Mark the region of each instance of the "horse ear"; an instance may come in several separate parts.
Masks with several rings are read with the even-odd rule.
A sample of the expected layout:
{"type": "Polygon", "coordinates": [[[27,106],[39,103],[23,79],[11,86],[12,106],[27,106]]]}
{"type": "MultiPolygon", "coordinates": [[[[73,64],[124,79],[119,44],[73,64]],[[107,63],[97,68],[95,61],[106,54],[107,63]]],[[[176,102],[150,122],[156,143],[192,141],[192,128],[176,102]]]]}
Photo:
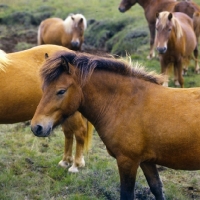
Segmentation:
{"type": "Polygon", "coordinates": [[[74,17],[72,16],[71,17],[71,18],[74,22],[74,17]]]}
{"type": "Polygon", "coordinates": [[[82,17],[79,21],[79,23],[83,23],[83,19],[82,17]]]}
{"type": "Polygon", "coordinates": [[[169,12],[168,19],[171,20],[173,16],[171,12],[170,14],[169,12]]]}
{"type": "Polygon", "coordinates": [[[156,18],[159,18],[159,13],[157,11],[156,16],[156,18]]]}
{"type": "Polygon", "coordinates": [[[67,61],[64,56],[61,56],[61,64],[64,70],[65,71],[69,74],[71,74],[70,68],[67,61]]]}
{"type": "Polygon", "coordinates": [[[48,53],[45,53],[45,59],[47,59],[49,57],[48,53]]]}

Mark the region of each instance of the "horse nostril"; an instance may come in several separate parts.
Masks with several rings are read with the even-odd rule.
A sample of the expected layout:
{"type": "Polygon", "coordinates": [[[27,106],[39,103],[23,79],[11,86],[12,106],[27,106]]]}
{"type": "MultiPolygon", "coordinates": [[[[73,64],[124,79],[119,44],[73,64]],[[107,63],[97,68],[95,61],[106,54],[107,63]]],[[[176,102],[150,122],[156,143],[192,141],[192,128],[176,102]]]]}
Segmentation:
{"type": "Polygon", "coordinates": [[[123,8],[119,7],[118,10],[123,13],[124,11],[125,13],[125,8],[123,8]]]}
{"type": "Polygon", "coordinates": [[[79,42],[71,42],[72,46],[74,47],[78,47],[79,46],[79,42]]]}
{"type": "Polygon", "coordinates": [[[167,47],[157,47],[157,51],[161,54],[163,54],[167,51],[167,47]]]}
{"type": "Polygon", "coordinates": [[[43,129],[44,128],[40,125],[36,125],[36,126],[31,128],[32,132],[37,136],[38,136],[42,135],[43,129]]]}

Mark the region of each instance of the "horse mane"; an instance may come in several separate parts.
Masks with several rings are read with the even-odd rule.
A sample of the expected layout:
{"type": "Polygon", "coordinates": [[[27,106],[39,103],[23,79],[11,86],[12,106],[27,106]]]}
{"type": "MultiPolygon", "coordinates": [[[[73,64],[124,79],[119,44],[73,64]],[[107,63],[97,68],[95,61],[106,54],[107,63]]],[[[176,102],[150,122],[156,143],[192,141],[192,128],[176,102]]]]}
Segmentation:
{"type": "Polygon", "coordinates": [[[153,71],[149,72],[142,66],[137,63],[133,64],[129,58],[129,62],[124,59],[118,59],[107,57],[101,57],[85,53],[75,52],[58,51],[55,54],[48,58],[42,67],[40,72],[41,76],[44,81],[43,84],[46,85],[59,78],[58,77],[66,71],[62,65],[62,57],[69,63],[79,69],[79,76],[81,80],[81,85],[84,85],[95,69],[96,70],[102,70],[120,74],[121,75],[133,77],[138,78],[157,84],[161,85],[165,80],[166,82],[166,77],[160,74],[158,74],[153,71]]]}
{"type": "MultiPolygon", "coordinates": [[[[183,35],[182,27],[181,26],[177,18],[173,15],[173,17],[171,19],[172,24],[175,31],[175,34],[177,38],[181,38],[183,35]]],[[[168,17],[170,13],[171,12],[165,11],[161,12],[159,14],[159,19],[160,25],[161,25],[163,29],[167,26],[169,20],[168,17]]]]}
{"type": "Polygon", "coordinates": [[[79,19],[83,19],[83,21],[84,31],[87,27],[87,22],[85,17],[81,14],[69,14],[68,16],[64,21],[65,30],[67,33],[71,33],[73,29],[73,25],[77,26],[79,21],[81,20],[79,19]],[[73,16],[74,20],[72,18],[73,16]]]}
{"type": "Polygon", "coordinates": [[[0,50],[0,70],[4,71],[5,73],[5,69],[8,64],[9,64],[9,60],[7,56],[6,52],[5,52],[2,50],[0,50]]]}

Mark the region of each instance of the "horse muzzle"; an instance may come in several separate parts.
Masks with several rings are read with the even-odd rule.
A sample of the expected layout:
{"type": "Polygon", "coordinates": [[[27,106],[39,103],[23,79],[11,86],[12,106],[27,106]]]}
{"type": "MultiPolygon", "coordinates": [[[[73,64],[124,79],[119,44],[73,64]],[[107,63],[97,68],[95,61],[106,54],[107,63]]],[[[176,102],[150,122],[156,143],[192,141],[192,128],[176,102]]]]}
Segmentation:
{"type": "Polygon", "coordinates": [[[76,41],[72,41],[71,44],[73,48],[78,48],[80,44],[80,42],[76,41]]]}
{"type": "Polygon", "coordinates": [[[122,13],[126,12],[126,11],[125,7],[119,7],[118,10],[122,13]]]}
{"type": "Polygon", "coordinates": [[[157,47],[157,50],[159,54],[163,54],[166,53],[167,49],[167,47],[157,47]]]}
{"type": "Polygon", "coordinates": [[[35,136],[40,137],[45,137],[49,136],[52,130],[52,126],[49,126],[51,125],[45,127],[39,124],[35,124],[37,125],[31,125],[31,130],[34,134],[35,136]]]}

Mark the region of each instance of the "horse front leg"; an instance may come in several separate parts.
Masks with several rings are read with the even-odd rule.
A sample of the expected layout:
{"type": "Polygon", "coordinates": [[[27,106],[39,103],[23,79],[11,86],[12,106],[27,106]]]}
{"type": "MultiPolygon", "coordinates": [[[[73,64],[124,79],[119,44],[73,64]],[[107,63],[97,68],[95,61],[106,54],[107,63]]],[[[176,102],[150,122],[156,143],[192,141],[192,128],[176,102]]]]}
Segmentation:
{"type": "Polygon", "coordinates": [[[151,192],[152,192],[157,200],[165,200],[165,197],[163,193],[162,187],[162,183],[160,179],[158,171],[155,164],[149,163],[141,163],[140,166],[143,172],[150,187],[151,192]]]}
{"type": "Polygon", "coordinates": [[[74,133],[76,141],[76,149],[75,158],[73,164],[69,169],[69,172],[78,172],[78,168],[83,167],[85,166],[85,162],[83,152],[84,154],[84,147],[87,134],[87,131],[86,120],[83,119],[82,115],[78,112],[75,113],[76,117],[76,123],[74,127],[74,133]]]}
{"type": "MultiPolygon", "coordinates": [[[[161,73],[164,75],[168,75],[168,67],[166,63],[164,62],[162,57],[160,57],[161,73]]],[[[168,87],[168,81],[165,81],[163,84],[163,86],[168,87]]]]}
{"type": "Polygon", "coordinates": [[[200,72],[198,61],[198,45],[194,50],[193,55],[194,53],[195,61],[195,73],[199,74],[200,72]]]}
{"type": "Polygon", "coordinates": [[[74,134],[73,136],[73,131],[70,126],[69,120],[68,119],[61,125],[62,127],[62,129],[64,133],[65,139],[64,154],[62,160],[58,163],[61,167],[66,168],[68,168],[73,162],[72,150],[73,146],[73,140],[74,134]]]}
{"type": "Polygon", "coordinates": [[[174,65],[174,69],[177,70],[178,81],[180,85],[181,88],[185,87],[184,86],[184,81],[182,73],[183,69],[182,62],[182,60],[178,60],[174,65]]]}
{"type": "Polygon", "coordinates": [[[121,158],[117,158],[117,162],[119,171],[120,179],[120,200],[133,200],[134,198],[134,192],[136,176],[137,170],[139,166],[139,164],[138,164],[132,160],[128,159],[125,157],[119,157],[121,158]]]}
{"type": "Polygon", "coordinates": [[[153,59],[151,58],[155,57],[154,45],[155,35],[155,24],[149,24],[150,36],[150,51],[148,56],[146,57],[149,59],[153,59]]]}

